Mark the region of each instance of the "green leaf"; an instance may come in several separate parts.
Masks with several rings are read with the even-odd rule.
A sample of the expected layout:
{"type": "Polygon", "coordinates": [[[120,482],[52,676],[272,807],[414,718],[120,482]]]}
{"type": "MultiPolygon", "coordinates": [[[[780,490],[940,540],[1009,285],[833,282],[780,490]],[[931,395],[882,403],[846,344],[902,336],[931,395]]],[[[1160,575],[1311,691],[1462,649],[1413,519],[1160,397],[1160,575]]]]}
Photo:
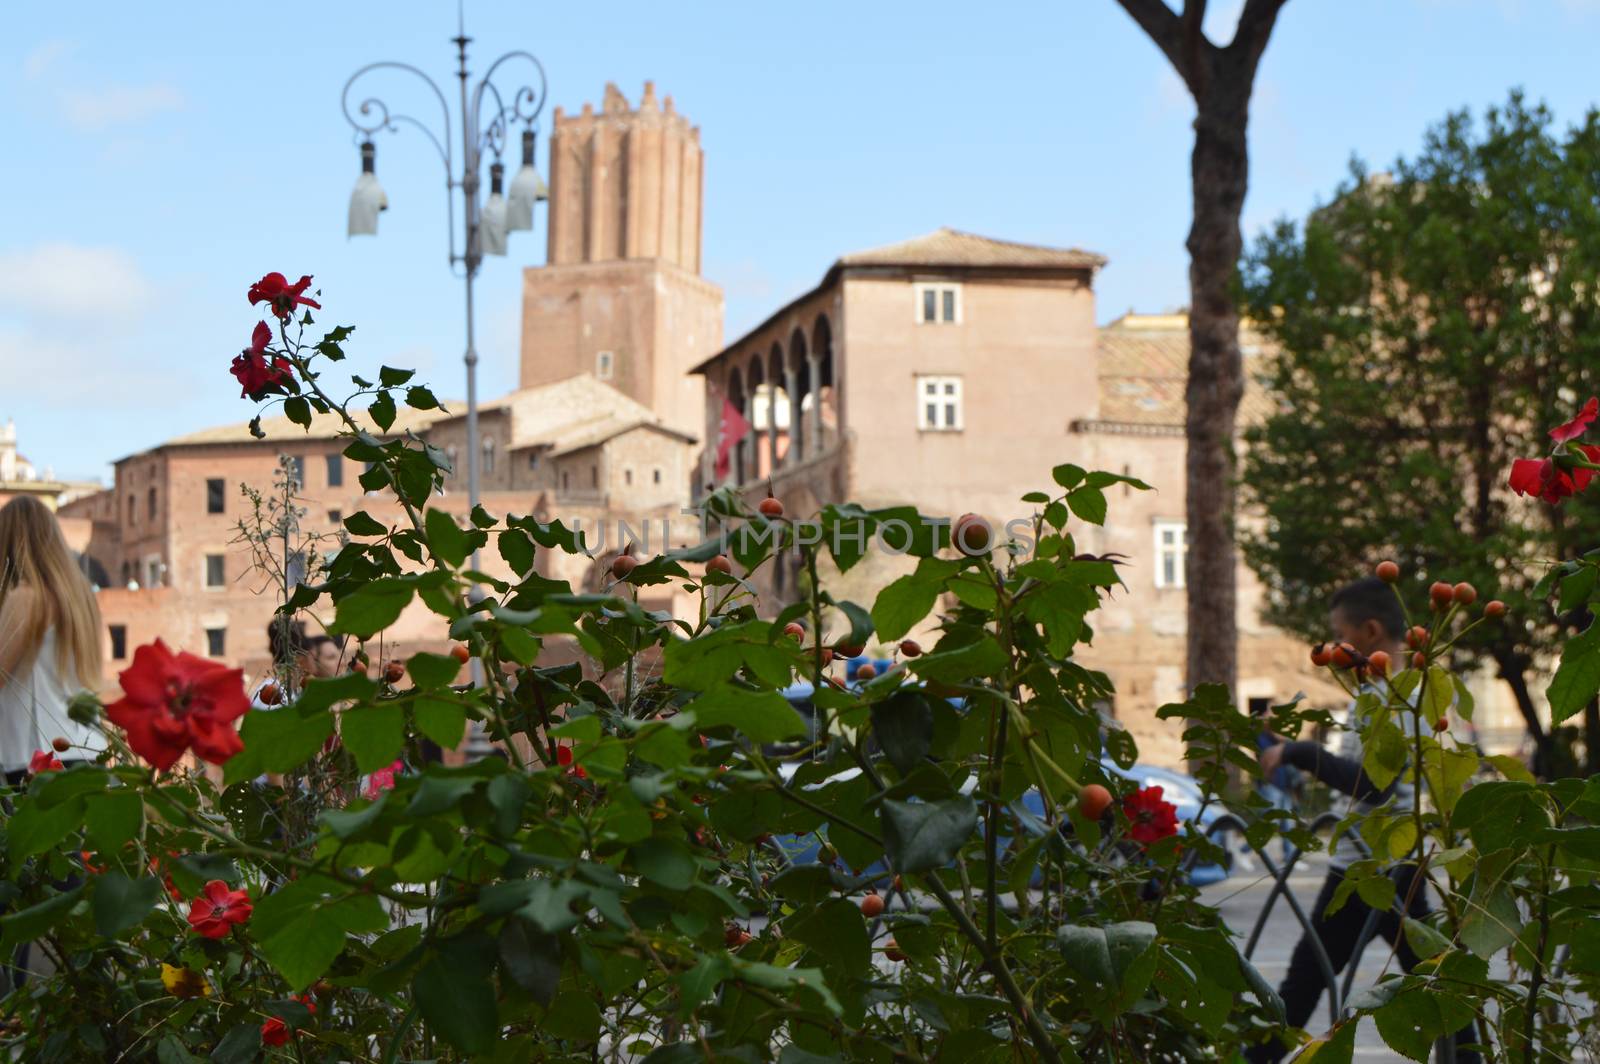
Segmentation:
{"type": "Polygon", "coordinates": [[[871,957],[871,946],[867,926],[858,904],[846,898],[835,898],[819,906],[802,911],[784,922],[784,937],[803,943],[827,966],[850,976],[859,975],[868,971],[871,957]]]}
{"type": "Polygon", "coordinates": [[[542,1005],[548,1006],[554,998],[560,982],[562,957],[559,937],[534,930],[520,918],[513,917],[506,920],[497,941],[502,968],[521,987],[542,1005]]]}
{"type": "MultiPolygon", "coordinates": [[[[274,934],[257,940],[261,952],[282,975],[293,990],[300,991],[324,974],[344,949],[346,938],[344,931],[326,914],[314,909],[307,909],[299,918],[288,921],[274,934]]],[[[258,903],[256,917],[261,907],[278,895],[270,893],[258,903]]]]}
{"type": "Polygon", "coordinates": [[[84,887],[80,885],[70,890],[50,897],[28,908],[0,917],[0,953],[7,957],[11,956],[15,947],[42,936],[68,915],[82,895],[84,887]]]}
{"type": "Polygon", "coordinates": [[[923,679],[957,683],[969,681],[974,678],[994,675],[1005,667],[1007,660],[1005,652],[993,638],[987,635],[972,643],[956,649],[928,653],[911,661],[908,668],[923,679]]]}
{"type": "Polygon", "coordinates": [[[380,578],[359,587],[336,603],[334,631],[353,635],[360,639],[369,639],[395,622],[412,599],[414,592],[414,583],[396,578],[380,578]]]}
{"type": "Polygon", "coordinates": [[[925,557],[919,561],[915,571],[892,582],[880,592],[873,606],[871,617],[880,638],[886,642],[900,639],[931,611],[947,577],[960,570],[960,562],[925,557]]]}
{"type": "Polygon", "coordinates": [[[407,669],[413,681],[419,689],[432,690],[454,683],[461,673],[461,664],[454,656],[420,652],[409,658],[407,669]]]}
{"type": "Polygon", "coordinates": [[[441,510],[431,508],[426,511],[425,528],[429,546],[434,556],[453,568],[459,568],[471,554],[471,544],[466,534],[457,525],[452,516],[441,510]]]}
{"type": "Polygon", "coordinates": [[[117,850],[138,833],[144,818],[144,804],[138,793],[130,788],[117,788],[89,798],[85,815],[85,826],[89,842],[98,850],[109,853],[117,850]]]}
{"type": "Polygon", "coordinates": [[[1052,477],[1058,485],[1069,491],[1077,487],[1085,479],[1086,473],[1084,469],[1076,465],[1068,463],[1054,467],[1052,471],[1052,477]]]}
{"type": "Polygon", "coordinates": [[[527,575],[534,566],[535,556],[535,546],[526,533],[518,529],[508,529],[500,533],[497,538],[497,548],[501,557],[518,577],[527,575]]]}
{"type": "Polygon", "coordinates": [[[94,878],[93,911],[98,932],[106,938],[115,938],[142,922],[164,894],[164,885],[160,879],[152,876],[131,879],[121,870],[112,868],[94,878]]]}
{"type": "Polygon", "coordinates": [[[386,387],[397,387],[405,384],[415,375],[415,371],[410,369],[402,369],[385,366],[380,366],[379,382],[386,387]]]}
{"type": "Polygon", "coordinates": [[[932,745],[934,726],[933,709],[924,695],[916,690],[903,688],[870,708],[873,731],[881,747],[902,776],[907,775],[927,757],[932,745]]]}
{"type": "Polygon", "coordinates": [[[369,414],[374,422],[381,431],[388,432],[394,422],[396,415],[396,409],[392,397],[386,392],[382,392],[375,397],[368,409],[369,414]]]}
{"type": "Polygon", "coordinates": [[[486,936],[472,935],[442,943],[438,954],[420,968],[413,982],[413,990],[419,1010],[432,1029],[463,1054],[485,1053],[495,1045],[499,1029],[495,989],[489,978],[495,946],[486,936]]]}
{"type": "Polygon", "coordinates": [[[1358,1025],[1354,1019],[1339,1025],[1323,1036],[1310,1042],[1295,1060],[1297,1064],[1353,1064],[1354,1040],[1358,1025]]]}
{"type": "Polygon", "coordinates": [[[362,707],[342,713],[339,730],[342,743],[353,754],[359,772],[369,773],[393,763],[401,751],[405,736],[403,707],[399,703],[391,702],[372,706],[362,707]]]}
{"type": "Polygon", "coordinates": [[[1103,492],[1098,488],[1083,486],[1069,492],[1065,501],[1074,514],[1084,520],[1096,525],[1103,525],[1107,514],[1107,503],[1103,492]]]}
{"type": "Polygon", "coordinates": [[[887,799],[879,808],[886,851],[895,869],[908,874],[932,870],[950,863],[959,849],[973,834],[977,826],[977,805],[969,796],[930,802],[909,802],[887,799]]]}
{"type": "Polygon", "coordinates": [[[697,867],[696,861],[686,845],[676,840],[656,836],[644,840],[631,847],[630,852],[635,870],[643,877],[667,889],[677,891],[688,890],[694,881],[697,867]]]}
{"type": "Polygon", "coordinates": [[[418,699],[414,707],[414,714],[417,728],[427,737],[443,749],[453,749],[460,745],[465,731],[466,719],[465,708],[459,703],[436,698],[423,697],[418,699]]]}
{"type": "Polygon", "coordinates": [[[1591,623],[1587,629],[1566,642],[1558,668],[1547,689],[1553,724],[1558,724],[1579,712],[1600,692],[1600,623],[1591,623]]]}
{"type": "Polygon", "coordinates": [[[50,808],[43,808],[36,799],[23,803],[5,825],[5,834],[12,862],[18,862],[44,852],[59,843],[82,824],[87,800],[81,796],[73,800],[50,808]]]}
{"type": "Polygon", "coordinates": [[[221,1040],[211,1054],[211,1060],[216,1064],[252,1064],[259,1055],[261,1046],[260,1037],[260,1024],[256,1022],[248,1022],[233,1026],[221,1040]]]}
{"type": "Polygon", "coordinates": [[[1129,921],[1101,927],[1065,926],[1057,930],[1057,945],[1071,970],[1079,977],[1080,985],[1102,989],[1109,992],[1113,1002],[1121,1008],[1128,1008],[1141,996],[1153,975],[1157,956],[1154,948],[1157,931],[1155,925],[1141,921],[1129,921]]]}
{"type": "Polygon", "coordinates": [[[386,535],[390,532],[389,527],[380,522],[364,511],[357,511],[344,519],[343,526],[351,535],[366,537],[378,537],[386,535]]]}
{"type": "Polygon", "coordinates": [[[271,772],[286,772],[296,768],[317,754],[332,734],[334,726],[332,716],[325,710],[305,715],[299,704],[272,711],[252,710],[245,715],[240,730],[245,749],[224,764],[224,783],[229,786],[271,772]]]}
{"type": "Polygon", "coordinates": [[[724,685],[707,692],[684,708],[694,714],[697,727],[703,731],[723,726],[731,726],[758,743],[770,743],[803,737],[806,733],[806,724],[793,707],[776,691],[755,691],[724,685]]]}
{"type": "Polygon", "coordinates": [[[292,422],[308,429],[312,422],[310,406],[306,398],[302,396],[290,396],[284,400],[283,407],[285,416],[292,422]]]}

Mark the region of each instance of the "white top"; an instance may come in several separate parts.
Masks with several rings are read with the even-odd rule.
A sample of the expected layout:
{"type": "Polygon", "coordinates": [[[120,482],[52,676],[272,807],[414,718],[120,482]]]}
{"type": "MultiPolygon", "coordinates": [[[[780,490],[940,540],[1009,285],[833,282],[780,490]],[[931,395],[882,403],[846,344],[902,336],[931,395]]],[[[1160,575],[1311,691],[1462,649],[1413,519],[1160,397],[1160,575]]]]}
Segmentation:
{"type": "Polygon", "coordinates": [[[74,722],[67,715],[68,702],[78,688],[76,680],[63,677],[57,672],[55,631],[53,627],[46,630],[38,652],[32,660],[19,666],[16,674],[6,677],[0,689],[0,769],[9,772],[25,769],[35,751],[48,750],[53,739],[64,736],[75,748],[57,756],[64,760],[90,759],[105,748],[104,736],[97,730],[74,722]]]}

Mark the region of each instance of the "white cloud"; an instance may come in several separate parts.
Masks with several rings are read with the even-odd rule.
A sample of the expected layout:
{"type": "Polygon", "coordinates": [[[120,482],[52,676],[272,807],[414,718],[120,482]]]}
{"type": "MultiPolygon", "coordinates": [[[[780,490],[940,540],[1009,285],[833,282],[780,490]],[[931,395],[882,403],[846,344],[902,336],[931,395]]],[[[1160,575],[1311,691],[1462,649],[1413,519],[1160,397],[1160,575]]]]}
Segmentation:
{"type": "Polygon", "coordinates": [[[145,85],[108,86],[97,90],[69,90],[60,95],[60,104],[68,122],[82,131],[97,132],[107,128],[141,122],[163,112],[181,109],[185,104],[185,97],[176,87],[162,82],[145,85]]]}
{"type": "Polygon", "coordinates": [[[27,318],[67,318],[80,325],[95,322],[122,322],[134,317],[152,304],[156,288],[130,254],[118,248],[61,243],[45,243],[23,250],[0,252],[0,308],[27,318]]]}
{"type": "Polygon", "coordinates": [[[25,58],[22,67],[24,77],[29,80],[36,80],[45,74],[76,47],[72,42],[58,39],[53,39],[42,42],[31,50],[25,58]]]}

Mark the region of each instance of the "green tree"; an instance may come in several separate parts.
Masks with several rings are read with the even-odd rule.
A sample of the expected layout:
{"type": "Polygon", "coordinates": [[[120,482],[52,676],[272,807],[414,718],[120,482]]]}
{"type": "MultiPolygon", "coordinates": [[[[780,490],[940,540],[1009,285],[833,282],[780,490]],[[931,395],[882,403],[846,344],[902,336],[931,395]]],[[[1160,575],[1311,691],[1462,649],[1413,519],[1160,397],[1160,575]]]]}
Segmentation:
{"type": "Polygon", "coordinates": [[[1325,604],[1331,591],[1383,556],[1404,566],[1403,594],[1412,607],[1425,610],[1428,579],[1467,580],[1511,606],[1505,622],[1481,628],[1458,648],[1464,662],[1489,661],[1508,685],[1543,756],[1550,750],[1530,686],[1536,647],[1553,645],[1574,621],[1532,591],[1542,568],[1516,559],[1559,560],[1591,545],[1599,510],[1581,498],[1556,508],[1517,498],[1506,487],[1512,460],[1548,451],[1546,432],[1595,392],[1600,374],[1600,205],[1593,194],[1600,171],[1600,117],[1592,112],[1570,131],[1556,131],[1550,112],[1515,95],[1477,122],[1463,110],[1428,132],[1419,155],[1374,174],[1357,161],[1332,200],[1300,225],[1284,221],[1259,239],[1244,261],[1243,286],[1246,310],[1280,350],[1267,373],[1277,412],[1248,431],[1243,476],[1247,498],[1267,520],[1246,537],[1245,556],[1269,587],[1269,619],[1312,638],[1326,635],[1325,604]]]}

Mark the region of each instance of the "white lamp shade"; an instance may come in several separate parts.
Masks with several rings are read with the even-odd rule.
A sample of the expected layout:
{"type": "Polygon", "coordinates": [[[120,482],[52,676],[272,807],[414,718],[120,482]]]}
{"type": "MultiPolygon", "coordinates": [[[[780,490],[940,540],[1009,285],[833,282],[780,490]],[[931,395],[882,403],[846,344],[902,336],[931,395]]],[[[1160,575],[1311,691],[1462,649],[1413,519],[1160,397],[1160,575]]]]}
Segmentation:
{"type": "Polygon", "coordinates": [[[479,225],[480,253],[487,255],[503,256],[507,254],[507,205],[503,196],[498,193],[491,193],[485,203],[480,216],[479,225]]]}
{"type": "Polygon", "coordinates": [[[525,164],[519,169],[510,186],[507,202],[507,227],[511,230],[531,230],[533,226],[533,211],[535,203],[548,199],[548,189],[535,167],[525,164]]]}
{"type": "Polygon", "coordinates": [[[374,173],[364,172],[359,175],[350,199],[347,235],[352,237],[358,235],[376,235],[378,231],[378,215],[388,207],[386,196],[374,173]]]}

